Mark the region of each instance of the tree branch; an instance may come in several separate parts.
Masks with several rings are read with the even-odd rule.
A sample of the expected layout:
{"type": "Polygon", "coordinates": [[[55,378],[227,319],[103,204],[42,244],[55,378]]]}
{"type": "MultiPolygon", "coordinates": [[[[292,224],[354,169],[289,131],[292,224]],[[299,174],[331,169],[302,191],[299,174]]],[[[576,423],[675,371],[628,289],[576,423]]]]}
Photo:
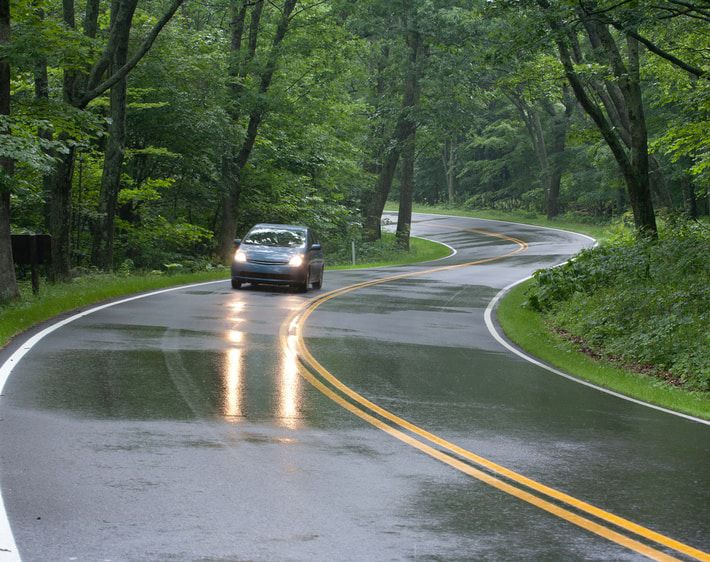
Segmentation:
{"type": "Polygon", "coordinates": [[[707,73],[700,69],[688,64],[660,48],[650,41],[636,32],[627,28],[622,24],[615,20],[609,19],[609,22],[614,28],[627,34],[645,46],[648,50],[661,57],[689,73],[701,78],[707,78],[707,73]]]}
{"type": "Polygon", "coordinates": [[[102,94],[127,75],[140,61],[150,49],[161,30],[168,23],[175,13],[185,0],[173,0],[173,2],[162,18],[158,21],[145,39],[136,53],[129,59],[127,63],[106,80],[86,93],[79,102],[79,107],[84,108],[91,101],[102,94]]]}

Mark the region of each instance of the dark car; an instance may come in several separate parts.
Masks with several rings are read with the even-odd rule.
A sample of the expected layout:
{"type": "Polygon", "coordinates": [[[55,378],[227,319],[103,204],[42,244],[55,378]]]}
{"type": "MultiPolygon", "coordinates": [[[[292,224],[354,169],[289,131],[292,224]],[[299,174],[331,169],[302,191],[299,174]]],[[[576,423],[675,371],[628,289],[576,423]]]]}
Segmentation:
{"type": "Polygon", "coordinates": [[[315,289],[322,287],[324,270],[324,258],[321,246],[310,229],[302,226],[273,224],[256,224],[245,236],[242,240],[234,240],[237,247],[231,269],[232,287],[238,289],[245,283],[259,284],[263,283],[295,286],[300,291],[307,291],[309,284],[315,289]]]}

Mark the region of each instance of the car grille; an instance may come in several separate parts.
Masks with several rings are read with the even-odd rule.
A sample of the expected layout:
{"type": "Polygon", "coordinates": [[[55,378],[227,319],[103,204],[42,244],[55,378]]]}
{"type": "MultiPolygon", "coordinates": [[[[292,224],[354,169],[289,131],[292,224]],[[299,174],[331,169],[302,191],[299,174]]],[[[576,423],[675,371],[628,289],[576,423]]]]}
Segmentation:
{"type": "Polygon", "coordinates": [[[248,259],[247,261],[251,263],[253,263],[261,265],[287,265],[288,261],[281,260],[279,261],[268,260],[248,259]]]}
{"type": "Polygon", "coordinates": [[[263,279],[286,280],[290,280],[292,275],[286,274],[281,274],[269,272],[256,272],[244,271],[240,273],[240,277],[245,278],[263,279]]]}

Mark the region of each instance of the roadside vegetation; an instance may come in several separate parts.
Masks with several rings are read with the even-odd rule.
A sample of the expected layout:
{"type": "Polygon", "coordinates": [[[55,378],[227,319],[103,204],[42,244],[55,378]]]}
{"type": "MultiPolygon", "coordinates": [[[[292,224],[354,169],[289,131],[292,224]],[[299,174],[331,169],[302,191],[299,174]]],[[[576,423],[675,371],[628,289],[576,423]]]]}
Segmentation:
{"type": "Polygon", "coordinates": [[[705,419],[710,419],[710,398],[707,393],[682,389],[665,381],[625,367],[617,363],[583,352],[578,342],[562,336],[551,325],[550,320],[527,305],[528,294],[535,282],[531,279],[513,288],[500,302],[496,310],[496,316],[507,337],[526,352],[574,376],[637,399],[705,419]]]}
{"type": "Polygon", "coordinates": [[[661,232],[658,240],[639,239],[629,236],[616,237],[596,248],[583,251],[575,259],[560,267],[537,271],[528,298],[529,306],[545,315],[549,323],[559,334],[583,348],[586,352],[604,357],[684,389],[710,393],[710,278],[710,228],[707,224],[683,221],[675,224],[669,223],[661,232]]]}
{"type": "Polygon", "coordinates": [[[443,244],[412,236],[409,250],[403,250],[398,246],[396,236],[392,233],[382,233],[382,239],[372,242],[360,239],[355,241],[356,257],[355,265],[352,261],[351,245],[341,247],[327,254],[328,269],[343,269],[376,267],[394,265],[403,265],[440,259],[451,254],[451,249],[443,244]]]}

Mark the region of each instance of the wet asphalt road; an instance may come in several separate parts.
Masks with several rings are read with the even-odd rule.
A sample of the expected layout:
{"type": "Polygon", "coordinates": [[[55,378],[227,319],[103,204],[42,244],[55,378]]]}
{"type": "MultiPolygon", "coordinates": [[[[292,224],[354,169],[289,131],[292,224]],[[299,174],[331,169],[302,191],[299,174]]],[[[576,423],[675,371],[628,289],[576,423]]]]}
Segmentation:
{"type": "Polygon", "coordinates": [[[0,406],[0,483],[15,540],[24,561],[69,560],[636,560],[641,555],[517,499],[424,454],[363,421],[322,394],[299,375],[295,357],[283,350],[278,337],[281,324],[308,300],[333,289],[376,277],[504,255],[516,245],[468,229],[479,228],[525,240],[529,249],[511,257],[474,266],[428,273],[353,291],[323,303],[306,321],[305,342],[318,361],[341,381],[380,406],[478,455],[696,548],[710,551],[710,427],[619,399],[552,374],[507,352],[487,333],[482,312],[499,289],[539,268],[561,262],[590,242],[576,235],[533,227],[467,219],[417,215],[413,232],[457,247],[458,255],[427,266],[327,273],[324,289],[304,295],[266,288],[232,291],[227,281],[183,289],[108,308],[71,323],[48,336],[21,361],[7,383],[0,406]]]}

